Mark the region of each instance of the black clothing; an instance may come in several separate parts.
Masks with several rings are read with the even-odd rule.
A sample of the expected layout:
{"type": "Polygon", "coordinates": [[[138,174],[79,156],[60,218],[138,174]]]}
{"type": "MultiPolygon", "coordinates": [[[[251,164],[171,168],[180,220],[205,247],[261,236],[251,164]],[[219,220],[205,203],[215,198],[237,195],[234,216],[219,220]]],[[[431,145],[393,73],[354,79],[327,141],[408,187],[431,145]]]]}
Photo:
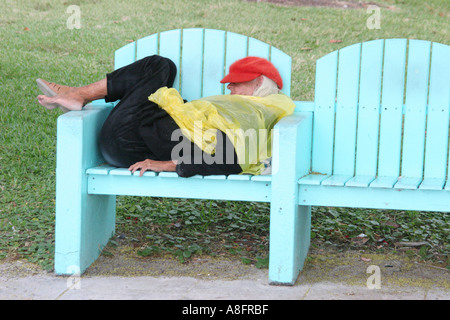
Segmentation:
{"type": "Polygon", "coordinates": [[[119,167],[128,167],[137,162],[147,159],[165,161],[169,160],[179,160],[176,170],[179,176],[186,177],[195,175],[236,174],[242,171],[238,163],[237,156],[234,149],[226,148],[232,144],[223,132],[218,130],[218,143],[216,149],[216,157],[207,154],[186,138],[178,136],[178,140],[172,140],[172,134],[180,128],[173,119],[161,108],[156,104],[148,100],[149,96],[163,86],[172,87],[177,72],[175,64],[169,59],[155,55],[145,58],[107,74],[107,95],[104,99],[108,102],[121,100],[113,109],[104,124],[100,136],[100,149],[103,156],[109,164],[119,167]],[[178,151],[181,143],[185,144],[181,152],[175,152],[174,159],[172,159],[172,152],[176,146],[178,151]],[[231,153],[233,161],[227,160],[227,154],[230,159],[231,153]],[[184,153],[190,151],[188,155],[184,153]]]}

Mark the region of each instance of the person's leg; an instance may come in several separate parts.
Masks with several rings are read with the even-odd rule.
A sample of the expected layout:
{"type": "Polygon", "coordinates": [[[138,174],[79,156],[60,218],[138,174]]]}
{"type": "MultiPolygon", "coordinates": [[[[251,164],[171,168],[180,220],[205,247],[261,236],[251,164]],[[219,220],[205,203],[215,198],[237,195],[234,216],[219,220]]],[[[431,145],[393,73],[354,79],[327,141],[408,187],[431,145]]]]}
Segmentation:
{"type": "Polygon", "coordinates": [[[155,55],[138,60],[138,61],[107,74],[107,95],[104,99],[109,102],[121,100],[121,104],[129,105],[136,105],[148,102],[148,96],[160,88],[166,86],[171,87],[175,78],[177,69],[175,65],[170,59],[155,55]]]}
{"type": "Polygon", "coordinates": [[[56,93],[56,96],[39,95],[38,98],[39,103],[48,109],[53,109],[57,107],[62,107],[71,110],[81,110],[84,105],[94,100],[104,98],[107,94],[107,80],[105,77],[104,79],[88,85],[80,87],[72,87],[60,85],[42,80],[41,81],[45,82],[50,89],[56,93]]]}
{"type": "Polygon", "coordinates": [[[53,109],[57,107],[62,107],[71,110],[81,110],[84,105],[94,100],[105,98],[106,101],[114,101],[123,99],[127,96],[128,104],[132,104],[141,103],[146,100],[149,95],[161,87],[166,86],[172,86],[176,73],[176,67],[171,60],[156,55],[144,58],[107,74],[107,77],[97,82],[81,87],[71,87],[48,82],[42,79],[38,79],[42,82],[52,91],[56,93],[56,96],[39,95],[38,98],[39,103],[48,109],[53,109]]]}
{"type": "Polygon", "coordinates": [[[100,149],[105,159],[109,164],[120,167],[128,167],[135,163],[146,159],[163,160],[158,153],[160,147],[167,142],[161,140],[162,132],[172,131],[173,127],[178,128],[164,110],[148,100],[148,96],[163,86],[171,87],[176,75],[176,66],[171,60],[158,56],[152,56],[140,60],[126,67],[117,70],[107,75],[107,94],[104,100],[109,101],[120,100],[105,122],[100,135],[100,149]],[[167,124],[149,137],[143,138],[141,131],[142,125],[152,127],[153,123],[162,121],[162,118],[170,118],[167,124]],[[158,148],[150,148],[156,144],[158,148]]]}

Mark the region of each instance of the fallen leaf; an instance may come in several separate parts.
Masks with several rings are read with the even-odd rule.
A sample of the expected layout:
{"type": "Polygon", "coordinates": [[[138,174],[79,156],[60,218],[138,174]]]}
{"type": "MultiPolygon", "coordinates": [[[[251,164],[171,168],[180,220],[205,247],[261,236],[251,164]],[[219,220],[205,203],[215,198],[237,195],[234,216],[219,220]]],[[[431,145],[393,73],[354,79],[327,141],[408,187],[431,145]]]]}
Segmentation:
{"type": "Polygon", "coordinates": [[[26,27],[22,30],[27,31],[31,30],[29,29],[31,28],[26,27]]]}
{"type": "Polygon", "coordinates": [[[361,260],[365,262],[370,262],[371,260],[372,259],[368,258],[361,257],[361,260]]]}
{"type": "Polygon", "coordinates": [[[333,40],[329,40],[329,43],[340,43],[343,41],[341,40],[331,39],[333,40]]]}
{"type": "Polygon", "coordinates": [[[305,51],[313,50],[311,49],[313,48],[303,47],[305,48],[301,48],[300,50],[305,51]]]}

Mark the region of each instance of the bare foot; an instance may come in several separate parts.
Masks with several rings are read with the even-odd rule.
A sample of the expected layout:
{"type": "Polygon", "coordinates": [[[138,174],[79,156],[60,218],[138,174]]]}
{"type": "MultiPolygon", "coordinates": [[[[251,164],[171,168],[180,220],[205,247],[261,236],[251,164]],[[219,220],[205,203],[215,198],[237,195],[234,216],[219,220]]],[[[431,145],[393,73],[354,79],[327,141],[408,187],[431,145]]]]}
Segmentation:
{"type": "Polygon", "coordinates": [[[78,94],[77,88],[67,87],[70,89],[65,90],[59,94],[53,96],[39,95],[38,100],[40,104],[50,110],[59,107],[64,111],[68,110],[77,111],[81,110],[82,108],[87,102],[82,96],[78,94]]]}
{"type": "Polygon", "coordinates": [[[107,94],[107,79],[105,78],[85,86],[77,87],[73,87],[61,85],[55,83],[51,83],[41,79],[37,79],[38,86],[44,94],[38,96],[39,103],[48,109],[53,109],[57,107],[61,108],[62,110],[66,112],[70,110],[79,111],[87,104],[92,101],[98,99],[103,99],[107,94]]]}

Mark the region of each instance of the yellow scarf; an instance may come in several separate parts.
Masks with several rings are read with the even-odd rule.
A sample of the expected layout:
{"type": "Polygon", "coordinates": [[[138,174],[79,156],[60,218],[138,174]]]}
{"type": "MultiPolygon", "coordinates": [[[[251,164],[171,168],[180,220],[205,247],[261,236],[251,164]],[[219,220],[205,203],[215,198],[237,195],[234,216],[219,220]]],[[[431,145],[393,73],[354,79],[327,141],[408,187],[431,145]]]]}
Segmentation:
{"type": "Polygon", "coordinates": [[[272,131],[275,124],[283,117],[293,113],[295,105],[291,99],[283,94],[275,94],[264,97],[237,95],[220,95],[207,97],[185,103],[177,90],[173,88],[162,87],[153,94],[149,96],[149,100],[157,104],[171,116],[180,128],[183,134],[204,151],[210,154],[214,154],[216,145],[216,130],[220,130],[225,133],[232,143],[235,149],[243,173],[259,175],[265,166],[260,162],[271,157],[272,131]]]}

